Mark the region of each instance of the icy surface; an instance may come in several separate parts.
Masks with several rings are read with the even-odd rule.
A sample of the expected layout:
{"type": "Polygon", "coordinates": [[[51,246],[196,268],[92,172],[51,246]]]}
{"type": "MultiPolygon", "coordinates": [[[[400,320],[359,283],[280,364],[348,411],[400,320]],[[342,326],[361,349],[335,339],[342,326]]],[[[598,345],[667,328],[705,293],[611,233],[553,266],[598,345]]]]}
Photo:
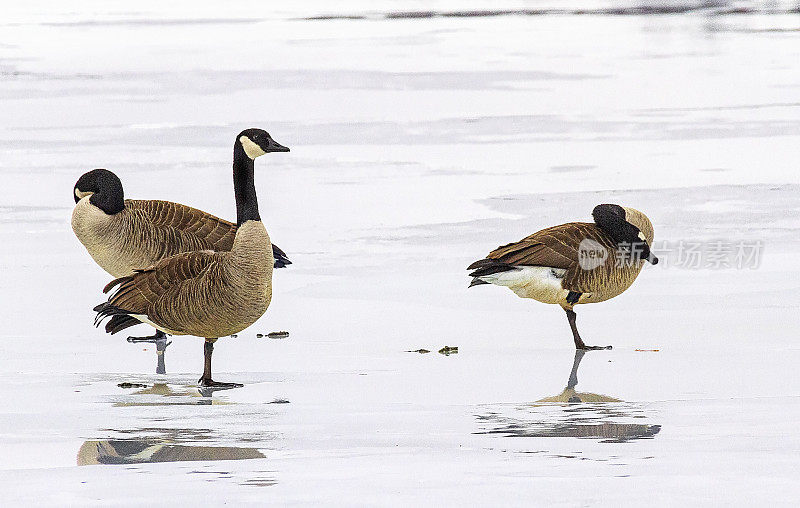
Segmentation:
{"type": "Polygon", "coordinates": [[[0,26],[0,216],[1,382],[5,390],[0,426],[2,505],[222,504],[459,505],[796,505],[798,495],[800,391],[797,298],[800,277],[795,253],[800,245],[800,23],[794,2],[677,2],[684,14],[658,14],[661,4],[630,2],[368,2],[288,2],[271,11],[267,2],[87,2],[28,2],[5,6],[0,26]],[[193,386],[203,365],[200,339],[176,336],[166,352],[167,376],[155,376],[156,350],[92,328],[92,309],[109,277],[94,264],[69,230],[73,183],[84,170],[103,166],[120,174],[128,197],[170,199],[233,218],[230,157],[234,133],[256,125],[293,150],[257,160],[256,183],[266,228],[295,264],[276,273],[273,305],[258,323],[215,348],[217,379],[245,382],[244,389],[202,394],[193,386]],[[762,241],[764,254],[758,269],[685,269],[668,262],[646,268],[629,292],[601,305],[578,308],[578,323],[587,342],[615,346],[583,356],[574,388],[567,388],[575,357],[563,311],[519,298],[497,286],[467,289],[466,266],[495,247],[561,221],[588,220],[593,205],[611,201],[640,208],[654,221],[657,241],[762,241]],[[286,339],[255,338],[277,329],[291,332],[286,339]],[[458,354],[437,354],[445,346],[459,346],[458,354]]]}

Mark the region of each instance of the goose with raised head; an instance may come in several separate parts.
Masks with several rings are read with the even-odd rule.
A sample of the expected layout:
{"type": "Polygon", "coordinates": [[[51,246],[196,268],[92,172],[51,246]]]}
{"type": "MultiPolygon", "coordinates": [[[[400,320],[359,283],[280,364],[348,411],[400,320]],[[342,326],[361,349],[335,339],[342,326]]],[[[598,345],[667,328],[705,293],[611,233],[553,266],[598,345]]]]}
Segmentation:
{"type": "Polygon", "coordinates": [[[472,281],[470,286],[489,284],[507,287],[520,297],[533,299],[543,303],[560,305],[566,312],[576,348],[586,350],[612,348],[585,345],[577,329],[574,305],[601,302],[619,295],[632,285],[646,261],[656,265],[658,259],[650,250],[654,236],[653,226],[648,218],[638,210],[613,204],[600,204],[593,209],[594,223],[573,222],[551,227],[537,232],[520,241],[502,246],[493,251],[484,259],[474,262],[468,267],[472,281]]]}
{"type": "MultiPolygon", "coordinates": [[[[134,274],[135,270],[150,267],[162,259],[181,253],[202,250],[229,251],[233,246],[237,225],[200,210],[178,203],[159,200],[144,200],[124,199],[123,185],[117,175],[107,169],[94,169],[82,175],[75,184],[73,194],[76,203],[72,216],[72,227],[75,234],[98,265],[115,278],[134,274]]],[[[129,337],[128,342],[154,342],[159,345],[166,342],[166,335],[158,329],[154,335],[147,337],[129,337]]],[[[292,263],[280,248],[273,244],[274,268],[282,268],[292,263]]],[[[120,319],[115,318],[108,323],[107,330],[122,330],[116,326],[120,319]]]]}
{"type": "Polygon", "coordinates": [[[104,292],[113,291],[107,301],[95,307],[98,323],[108,317],[112,319],[106,329],[110,334],[139,322],[149,323],[162,332],[177,335],[192,335],[204,338],[204,372],[199,385],[225,388],[241,386],[235,383],[219,383],[212,380],[211,363],[214,344],[218,338],[237,333],[251,325],[264,314],[271,301],[272,291],[273,251],[269,236],[260,218],[254,180],[254,159],[269,152],[289,152],[287,148],[274,141],[266,131],[248,128],[237,136],[234,146],[233,179],[237,214],[237,227],[230,251],[199,250],[181,253],[162,259],[153,265],[112,281],[104,288],[104,292]]]}

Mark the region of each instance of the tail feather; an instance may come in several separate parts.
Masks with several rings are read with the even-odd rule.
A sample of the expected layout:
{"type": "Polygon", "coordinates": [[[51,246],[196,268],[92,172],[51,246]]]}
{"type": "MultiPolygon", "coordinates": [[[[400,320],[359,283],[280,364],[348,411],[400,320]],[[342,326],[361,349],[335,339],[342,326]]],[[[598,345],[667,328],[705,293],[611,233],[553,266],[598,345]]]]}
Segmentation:
{"type": "Polygon", "coordinates": [[[495,261],[491,259],[485,258],[474,262],[467,267],[468,270],[474,270],[474,269],[494,263],[495,261]]]}
{"type": "Polygon", "coordinates": [[[129,293],[133,290],[132,283],[136,273],[145,272],[152,268],[148,268],[143,270],[136,270],[134,275],[121,277],[113,280],[103,288],[103,293],[110,293],[108,300],[92,308],[96,314],[94,322],[95,326],[99,327],[102,322],[108,318],[112,318],[105,324],[105,332],[113,334],[142,322],[131,315],[136,313],[118,306],[120,302],[119,298],[129,293]]]}
{"type": "Polygon", "coordinates": [[[99,326],[105,319],[111,317],[112,319],[117,316],[123,316],[130,317],[129,312],[113,305],[108,302],[104,302],[94,307],[93,309],[97,314],[94,321],[95,326],[99,326]]]}
{"type": "Polygon", "coordinates": [[[468,287],[474,287],[472,286],[491,284],[489,283],[476,277],[474,278],[473,278],[468,287]]]}
{"type": "Polygon", "coordinates": [[[118,314],[112,317],[105,325],[105,331],[112,335],[129,327],[141,324],[141,321],[129,315],[118,314]]]}
{"type": "Polygon", "coordinates": [[[276,245],[272,244],[273,255],[274,259],[274,268],[283,268],[293,263],[288,259],[288,258],[285,252],[276,245]]]}
{"type": "Polygon", "coordinates": [[[474,277],[480,277],[497,273],[514,270],[517,268],[512,265],[492,259],[482,259],[471,264],[467,269],[470,270],[475,270],[468,275],[474,277]]]}

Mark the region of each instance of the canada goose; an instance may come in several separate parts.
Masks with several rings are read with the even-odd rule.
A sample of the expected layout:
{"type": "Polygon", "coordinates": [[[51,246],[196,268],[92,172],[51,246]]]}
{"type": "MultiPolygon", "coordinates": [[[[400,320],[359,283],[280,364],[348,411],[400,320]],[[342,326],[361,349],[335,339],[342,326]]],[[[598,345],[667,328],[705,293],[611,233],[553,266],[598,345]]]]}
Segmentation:
{"type": "Polygon", "coordinates": [[[508,287],[520,297],[531,298],[543,303],[560,305],[566,312],[577,350],[610,349],[612,347],[586,346],[578,332],[573,307],[577,304],[602,302],[621,294],[633,283],[641,270],[645,260],[655,265],[659,259],[650,252],[654,233],[649,220],[641,211],[613,204],[602,204],[595,207],[592,213],[595,223],[574,222],[551,227],[537,232],[518,242],[502,246],[493,251],[484,259],[472,263],[468,268],[473,279],[470,286],[491,284],[508,287]]]}
{"type": "MultiPolygon", "coordinates": [[[[177,203],[158,200],[138,200],[124,199],[122,183],[115,173],[105,169],[94,169],[82,175],[75,184],[73,194],[76,204],[72,216],[72,228],[77,237],[100,267],[116,278],[134,274],[134,270],[148,267],[165,258],[180,253],[201,250],[228,251],[232,248],[237,225],[197,209],[177,203]]],[[[154,335],[147,337],[129,337],[128,342],[152,342],[166,344],[166,335],[158,329],[154,335]]],[[[272,245],[275,268],[282,268],[292,263],[277,245],[272,245]]],[[[107,325],[107,330],[115,327],[119,319],[114,317],[107,325]]]]}
{"type": "Polygon", "coordinates": [[[105,330],[111,334],[140,322],[148,323],[165,333],[179,335],[193,335],[205,338],[204,350],[205,362],[203,375],[199,381],[200,385],[227,388],[242,386],[235,383],[219,383],[212,380],[211,363],[214,342],[220,337],[231,335],[248,327],[264,314],[271,301],[272,291],[273,252],[268,234],[260,218],[254,181],[254,159],[269,152],[289,152],[287,148],[274,141],[267,132],[259,129],[246,129],[238,135],[234,144],[233,178],[237,212],[237,227],[230,251],[199,250],[177,254],[160,260],[152,266],[113,280],[104,288],[104,292],[114,290],[107,301],[95,307],[97,324],[108,316],[112,318],[105,330]]]}

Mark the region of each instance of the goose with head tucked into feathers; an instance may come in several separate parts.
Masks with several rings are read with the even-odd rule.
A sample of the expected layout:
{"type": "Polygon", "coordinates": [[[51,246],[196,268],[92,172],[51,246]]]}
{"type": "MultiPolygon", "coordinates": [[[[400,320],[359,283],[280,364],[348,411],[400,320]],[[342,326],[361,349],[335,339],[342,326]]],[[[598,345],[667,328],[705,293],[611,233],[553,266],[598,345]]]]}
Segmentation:
{"type": "Polygon", "coordinates": [[[533,299],[544,303],[560,305],[566,312],[576,348],[586,350],[612,348],[586,345],[580,337],[576,325],[575,305],[601,302],[619,295],[632,285],[646,261],[656,265],[658,258],[649,251],[654,237],[653,225],[641,211],[613,204],[600,204],[593,209],[594,223],[573,222],[552,227],[537,232],[520,241],[502,246],[493,251],[484,259],[472,263],[468,268],[473,279],[470,285],[492,284],[509,288],[520,297],[533,299]]]}
{"type": "MultiPolygon", "coordinates": [[[[229,251],[233,246],[237,225],[197,209],[182,204],[159,200],[140,200],[124,199],[122,183],[114,173],[105,169],[94,169],[82,175],[75,184],[73,194],[76,203],[72,216],[72,227],[75,234],[98,265],[114,277],[121,277],[133,274],[135,270],[150,267],[162,259],[181,253],[202,250],[229,251]]],[[[147,337],[129,337],[128,342],[154,342],[159,345],[166,344],[166,335],[158,329],[155,335],[147,337]]],[[[282,268],[292,263],[277,245],[272,245],[275,268],[282,268]]],[[[113,318],[107,325],[107,331],[123,329],[115,327],[120,318],[113,318]]]]}
{"type": "Polygon", "coordinates": [[[115,279],[104,288],[104,292],[113,291],[107,301],[95,307],[98,323],[109,316],[112,320],[106,330],[112,333],[141,322],[148,323],[165,333],[177,335],[193,335],[205,338],[204,351],[205,360],[203,376],[199,380],[200,385],[226,388],[242,386],[236,383],[219,383],[212,380],[211,363],[214,344],[218,338],[236,333],[251,325],[264,314],[271,301],[272,291],[273,251],[269,236],[260,218],[254,180],[254,159],[269,152],[289,152],[287,148],[274,141],[267,132],[259,129],[247,129],[238,135],[234,145],[233,179],[238,221],[230,251],[196,250],[163,258],[150,267],[135,270],[134,274],[115,279]]]}

